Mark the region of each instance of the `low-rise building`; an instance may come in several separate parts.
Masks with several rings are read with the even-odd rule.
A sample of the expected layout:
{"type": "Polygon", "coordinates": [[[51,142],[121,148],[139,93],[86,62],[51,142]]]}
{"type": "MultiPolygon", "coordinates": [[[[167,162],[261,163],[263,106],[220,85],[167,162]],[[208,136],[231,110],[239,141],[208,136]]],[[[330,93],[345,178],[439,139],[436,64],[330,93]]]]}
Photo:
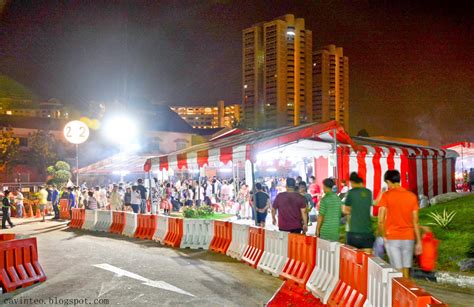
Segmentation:
{"type": "Polygon", "coordinates": [[[174,106],[170,108],[179,115],[183,119],[194,128],[201,129],[210,129],[226,127],[232,127],[240,121],[240,105],[236,104],[226,106],[223,100],[219,100],[216,106],[174,106]]]}

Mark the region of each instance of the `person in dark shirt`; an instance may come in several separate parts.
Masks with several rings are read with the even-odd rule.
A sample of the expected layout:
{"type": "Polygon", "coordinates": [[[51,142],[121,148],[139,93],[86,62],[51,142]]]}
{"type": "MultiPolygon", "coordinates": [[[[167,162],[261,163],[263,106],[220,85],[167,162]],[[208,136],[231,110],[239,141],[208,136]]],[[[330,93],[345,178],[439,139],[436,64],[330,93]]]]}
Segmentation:
{"type": "Polygon", "coordinates": [[[307,203],[307,207],[306,211],[307,219],[309,222],[308,226],[311,226],[312,224],[309,220],[309,213],[311,210],[315,205],[313,199],[313,197],[308,192],[307,185],[305,181],[301,181],[299,184],[299,193],[305,198],[307,203]]]}
{"type": "Polygon", "coordinates": [[[272,212],[273,224],[277,226],[276,214],[278,211],[278,224],[279,230],[294,233],[301,233],[306,234],[308,229],[307,225],[306,208],[306,199],[297,192],[295,179],[291,178],[286,179],[287,192],[283,192],[277,195],[273,205],[272,212]]]}
{"type": "Polygon", "coordinates": [[[255,199],[256,219],[256,225],[258,226],[265,227],[265,223],[267,216],[268,210],[270,207],[270,196],[266,193],[263,190],[262,184],[257,182],[256,187],[257,191],[255,195],[255,199]]]}
{"type": "Polygon", "coordinates": [[[139,191],[141,200],[140,207],[140,212],[141,214],[145,214],[147,212],[146,203],[147,195],[147,191],[145,187],[143,185],[143,179],[138,179],[137,182],[138,183],[137,190],[139,191]]]}
{"type": "Polygon", "coordinates": [[[346,233],[346,242],[347,244],[363,250],[367,253],[371,255],[373,244],[375,239],[373,232],[371,219],[372,195],[371,191],[364,187],[363,179],[359,177],[357,173],[355,172],[350,174],[350,182],[352,189],[348,191],[343,208],[343,212],[348,218],[349,229],[346,233]]]}
{"type": "Polygon", "coordinates": [[[6,222],[8,222],[10,226],[10,228],[13,228],[15,226],[12,222],[10,218],[10,208],[12,205],[10,198],[10,191],[6,190],[5,192],[4,190],[4,197],[2,201],[2,215],[3,213],[2,220],[2,229],[6,229],[6,222]]]}
{"type": "Polygon", "coordinates": [[[51,201],[54,212],[54,220],[58,220],[60,218],[59,207],[58,208],[59,202],[59,192],[57,189],[56,185],[53,185],[52,188],[52,192],[51,201]]]}

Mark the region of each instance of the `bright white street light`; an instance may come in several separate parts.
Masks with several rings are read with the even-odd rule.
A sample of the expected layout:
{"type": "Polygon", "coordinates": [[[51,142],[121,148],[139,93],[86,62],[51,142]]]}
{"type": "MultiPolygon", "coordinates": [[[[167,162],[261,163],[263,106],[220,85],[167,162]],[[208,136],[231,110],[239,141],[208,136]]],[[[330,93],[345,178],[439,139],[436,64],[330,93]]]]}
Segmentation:
{"type": "Polygon", "coordinates": [[[137,134],[137,129],[136,125],[133,120],[127,117],[123,116],[117,116],[109,119],[105,122],[104,128],[106,136],[116,143],[123,144],[127,144],[133,143],[133,139],[137,134]]]}

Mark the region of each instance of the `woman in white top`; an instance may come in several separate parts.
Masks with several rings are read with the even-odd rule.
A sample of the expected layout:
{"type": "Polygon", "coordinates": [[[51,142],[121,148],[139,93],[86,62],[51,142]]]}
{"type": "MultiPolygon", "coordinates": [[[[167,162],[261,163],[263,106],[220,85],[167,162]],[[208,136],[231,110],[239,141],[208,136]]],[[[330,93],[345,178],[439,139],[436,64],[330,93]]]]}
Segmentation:
{"type": "Polygon", "coordinates": [[[141,202],[141,198],[140,193],[137,188],[137,186],[132,186],[131,199],[131,203],[132,209],[134,213],[138,213],[141,202]]]}

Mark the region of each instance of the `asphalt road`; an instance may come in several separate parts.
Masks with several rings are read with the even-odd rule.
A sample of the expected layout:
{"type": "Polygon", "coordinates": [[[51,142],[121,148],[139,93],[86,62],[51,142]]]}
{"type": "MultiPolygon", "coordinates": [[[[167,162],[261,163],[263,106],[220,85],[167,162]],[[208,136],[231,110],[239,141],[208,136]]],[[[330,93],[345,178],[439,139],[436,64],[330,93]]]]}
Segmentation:
{"type": "Polygon", "coordinates": [[[185,250],[162,247],[157,242],[131,239],[117,235],[68,229],[64,223],[52,222],[41,223],[31,221],[12,229],[23,236],[36,236],[38,241],[39,259],[48,278],[46,282],[2,295],[0,305],[14,304],[16,306],[42,306],[54,303],[72,303],[74,298],[78,302],[103,303],[100,305],[154,306],[171,306],[182,305],[205,306],[261,306],[271,298],[283,281],[267,275],[229,257],[223,255],[201,250],[185,250]]]}

